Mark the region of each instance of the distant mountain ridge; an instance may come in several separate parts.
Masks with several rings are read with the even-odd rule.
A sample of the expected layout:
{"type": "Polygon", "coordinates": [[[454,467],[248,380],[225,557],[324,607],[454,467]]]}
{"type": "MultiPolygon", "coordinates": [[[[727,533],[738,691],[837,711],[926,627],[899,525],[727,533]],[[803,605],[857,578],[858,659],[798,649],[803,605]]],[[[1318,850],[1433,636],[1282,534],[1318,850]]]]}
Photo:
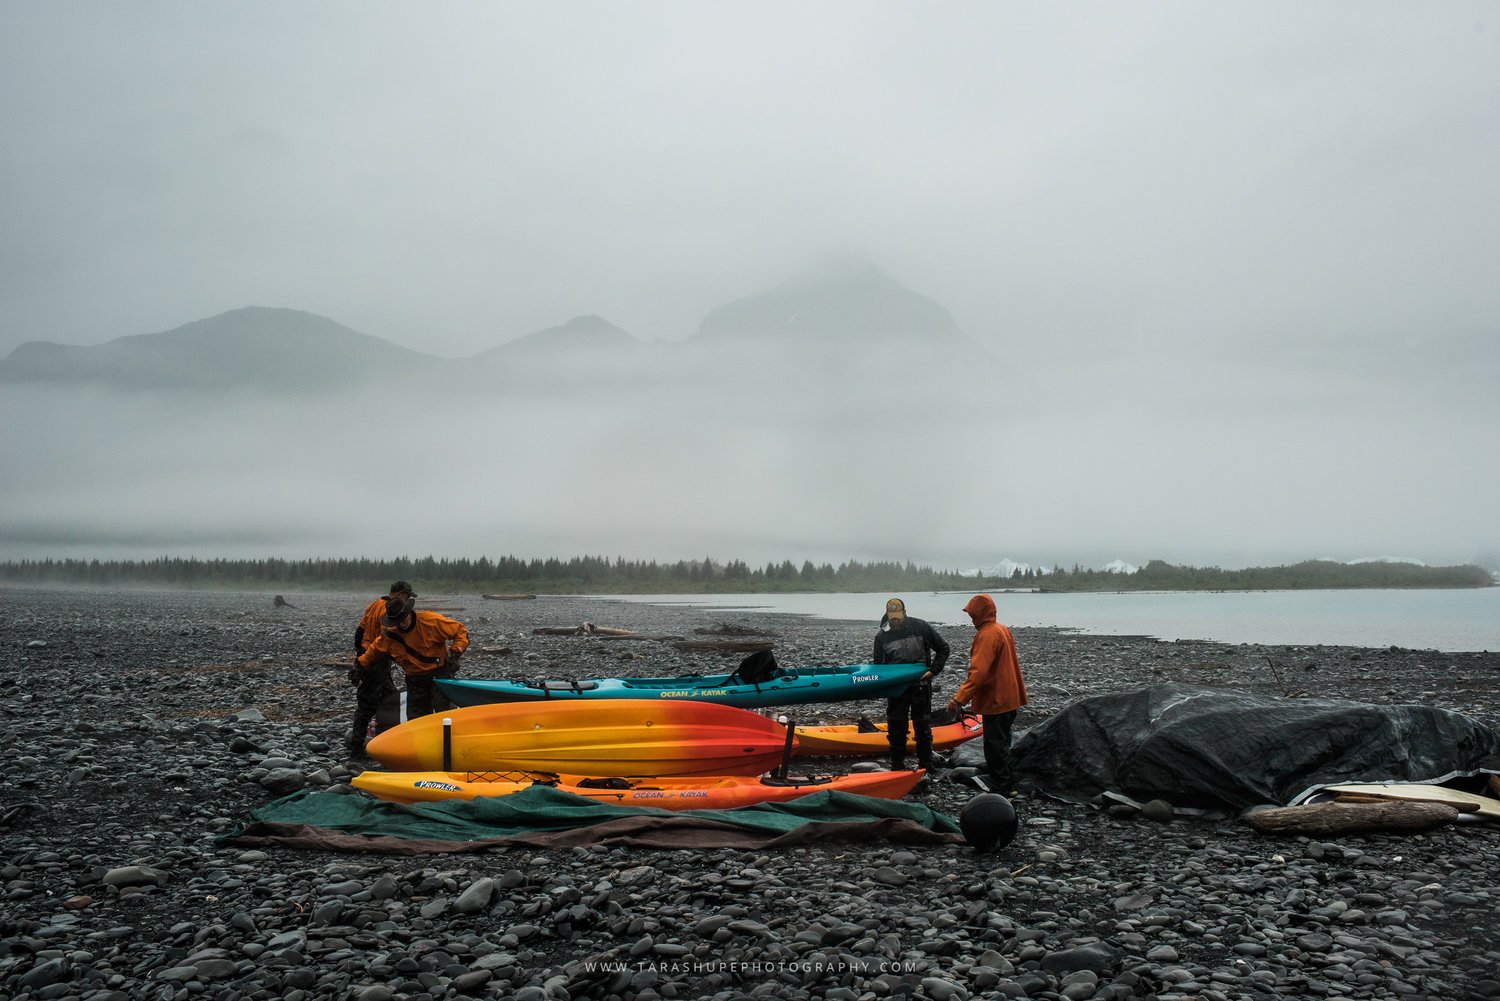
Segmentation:
{"type": "Polygon", "coordinates": [[[132,390],[257,388],[265,390],[316,389],[368,378],[378,373],[430,367],[437,359],[352,330],[317,314],[286,308],[246,307],[159,333],[126,336],[95,346],[74,347],[34,341],[19,346],[0,365],[0,383],[48,382],[108,384],[132,390]]]}
{"type": "Polygon", "coordinates": [[[884,348],[894,340],[961,368],[983,349],[963,333],[943,306],[906,289],[871,265],[852,266],[807,276],[709,311],[697,335],[680,344],[644,341],[599,316],[578,316],[558,326],[531,333],[462,359],[443,359],[363,334],[316,314],[288,308],[246,307],[158,333],[126,336],[98,345],[77,347],[45,342],[26,342],[0,362],[0,384],[92,384],[139,391],[190,389],[218,392],[247,387],[267,391],[345,388],[391,376],[406,381],[448,371],[471,381],[497,377],[514,380],[601,379],[618,370],[630,378],[652,365],[682,379],[736,374],[737,364],[726,360],[735,352],[702,352],[704,346],[745,348],[761,375],[787,370],[821,377],[875,362],[890,368],[884,348]],[[800,355],[807,364],[791,364],[800,355]]]}

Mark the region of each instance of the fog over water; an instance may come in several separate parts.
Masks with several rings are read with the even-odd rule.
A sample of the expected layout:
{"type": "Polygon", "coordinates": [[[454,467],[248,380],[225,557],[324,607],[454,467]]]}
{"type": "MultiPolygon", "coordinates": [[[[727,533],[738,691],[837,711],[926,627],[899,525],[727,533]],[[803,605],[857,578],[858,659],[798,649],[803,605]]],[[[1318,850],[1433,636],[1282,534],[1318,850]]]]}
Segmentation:
{"type": "Polygon", "coordinates": [[[943,567],[1150,560],[1225,565],[1395,555],[1448,564],[1498,552],[1500,374],[1500,17],[1491,3],[1159,3],[1126,7],[900,3],[372,4],[355,2],[83,5],[16,0],[0,12],[0,557],[617,555],[663,559],[910,559],[943,567]]]}

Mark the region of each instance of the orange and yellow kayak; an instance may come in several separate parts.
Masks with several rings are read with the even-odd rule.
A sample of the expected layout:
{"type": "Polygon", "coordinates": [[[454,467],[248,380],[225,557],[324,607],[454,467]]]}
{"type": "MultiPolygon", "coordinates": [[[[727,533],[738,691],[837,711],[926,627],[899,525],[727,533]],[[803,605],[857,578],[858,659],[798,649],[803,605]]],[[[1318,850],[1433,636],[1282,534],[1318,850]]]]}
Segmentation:
{"type": "MultiPolygon", "coordinates": [[[[884,755],[889,753],[887,723],[875,724],[875,730],[862,730],[858,724],[797,726],[796,731],[799,755],[854,755],[867,754],[884,755]]],[[[976,715],[969,715],[954,723],[932,728],[934,750],[952,749],[982,733],[982,719],[976,715]]],[[[908,753],[915,753],[915,741],[909,734],[907,744],[908,753]]]]}
{"type": "Polygon", "coordinates": [[[777,778],[745,776],[688,776],[653,778],[590,778],[568,775],[545,776],[514,772],[390,772],[367,770],[353,779],[351,784],[382,800],[399,803],[413,803],[507,795],[541,782],[580,796],[617,805],[652,807],[673,810],[702,809],[730,809],[766,802],[784,802],[819,791],[831,790],[895,800],[911,792],[924,775],[922,770],[871,772],[821,778],[777,778]]]}
{"type": "Polygon", "coordinates": [[[532,702],[484,704],[421,717],[381,733],[367,742],[366,753],[392,771],[449,770],[453,771],[540,772],[597,777],[656,776],[756,776],[780,766],[786,746],[786,727],[759,714],[715,703],[644,700],[608,700],[597,702],[532,702]],[[451,720],[448,761],[444,760],[444,719],[451,720]]]}

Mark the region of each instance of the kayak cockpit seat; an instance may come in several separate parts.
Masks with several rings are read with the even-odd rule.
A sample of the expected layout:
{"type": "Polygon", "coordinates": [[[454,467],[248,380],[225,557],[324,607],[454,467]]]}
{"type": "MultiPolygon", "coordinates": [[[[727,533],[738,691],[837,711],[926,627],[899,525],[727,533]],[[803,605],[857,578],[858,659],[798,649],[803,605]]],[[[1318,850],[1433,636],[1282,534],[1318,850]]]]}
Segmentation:
{"type": "Polygon", "coordinates": [[[598,682],[590,680],[577,681],[557,680],[546,680],[538,683],[534,686],[549,692],[558,691],[583,691],[598,688],[598,682]]]}
{"type": "Polygon", "coordinates": [[[747,684],[756,686],[779,677],[784,673],[778,665],[771,651],[763,650],[751,654],[744,659],[735,671],[726,680],[726,685],[747,684]]]}
{"type": "Polygon", "coordinates": [[[879,732],[879,727],[867,717],[861,716],[857,722],[857,733],[874,733],[879,732]]]}
{"type": "Polygon", "coordinates": [[[581,788],[617,790],[627,790],[632,788],[632,784],[624,778],[616,777],[604,777],[602,778],[585,778],[578,781],[577,786],[581,788]]]}
{"type": "Polygon", "coordinates": [[[792,776],[784,777],[773,775],[767,775],[759,779],[762,785],[777,787],[797,787],[823,785],[828,784],[832,781],[831,777],[792,776]]]}

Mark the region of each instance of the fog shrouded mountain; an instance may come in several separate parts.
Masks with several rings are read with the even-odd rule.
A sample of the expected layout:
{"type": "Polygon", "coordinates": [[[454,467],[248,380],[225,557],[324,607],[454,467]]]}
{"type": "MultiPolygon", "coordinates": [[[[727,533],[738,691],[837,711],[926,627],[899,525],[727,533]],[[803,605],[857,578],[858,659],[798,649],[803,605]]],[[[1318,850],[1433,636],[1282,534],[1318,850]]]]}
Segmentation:
{"type": "Polygon", "coordinates": [[[465,358],[436,358],[292,309],[244,308],[156,334],[126,336],[91,348],[25,343],[0,363],[0,417],[6,426],[0,557],[67,556],[623,555],[630,558],[775,560],[914,559],[949,568],[975,567],[1000,548],[1024,566],[1174,563],[1232,566],[1410,551],[1437,565],[1495,547],[1475,531],[1478,497],[1500,493],[1494,467],[1452,421],[1456,406],[1481,429],[1496,416],[1472,364],[1438,387],[1415,386],[1396,372],[1339,380],[1288,367],[1229,365],[1218,352],[1120,342],[1114,354],[1046,360],[1046,331],[987,331],[993,352],[969,337],[944,307],[867,264],[843,262],[726,303],[705,315],[697,333],[679,342],[644,338],[593,315],[521,336],[497,330],[495,346],[465,358]]]}
{"type": "Polygon", "coordinates": [[[327,318],[292,309],[247,307],[160,333],[128,336],[95,346],[75,347],[45,342],[26,342],[0,364],[0,383],[88,384],[135,391],[185,390],[224,391],[255,389],[276,393],[326,389],[396,369],[408,370],[431,365],[432,358],[347,328],[327,318]]]}
{"type": "Polygon", "coordinates": [[[831,558],[872,551],[863,539],[878,536],[877,552],[909,552],[902,525],[946,508],[953,493],[915,488],[936,481],[930,442],[956,447],[965,419],[994,421],[992,407],[974,407],[991,357],[937,305],[867,265],[802,278],[713,310],[697,335],[682,342],[645,341],[597,316],[583,316],[458,360],[421,354],[293,309],[245,308],[162,333],[124,337],[89,349],[26,343],[0,364],[0,408],[30,428],[8,445],[31,475],[12,484],[0,523],[0,547],[18,555],[113,551],[328,553],[568,553],[597,550],[643,556],[700,552],[727,558],[764,551],[831,558]],[[913,462],[931,470],[914,478],[891,473],[913,462]]]}

